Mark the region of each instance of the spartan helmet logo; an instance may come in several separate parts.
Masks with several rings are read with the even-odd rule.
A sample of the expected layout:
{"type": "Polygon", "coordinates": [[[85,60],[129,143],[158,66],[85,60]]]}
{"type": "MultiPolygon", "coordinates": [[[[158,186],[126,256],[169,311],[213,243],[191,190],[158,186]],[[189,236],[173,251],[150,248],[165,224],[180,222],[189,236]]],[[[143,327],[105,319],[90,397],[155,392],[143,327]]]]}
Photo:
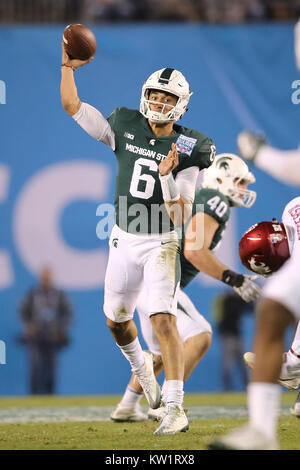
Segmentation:
{"type": "Polygon", "coordinates": [[[217,163],[218,168],[223,169],[226,171],[228,170],[229,166],[228,160],[229,161],[233,160],[232,159],[231,157],[224,157],[220,159],[217,163]]]}

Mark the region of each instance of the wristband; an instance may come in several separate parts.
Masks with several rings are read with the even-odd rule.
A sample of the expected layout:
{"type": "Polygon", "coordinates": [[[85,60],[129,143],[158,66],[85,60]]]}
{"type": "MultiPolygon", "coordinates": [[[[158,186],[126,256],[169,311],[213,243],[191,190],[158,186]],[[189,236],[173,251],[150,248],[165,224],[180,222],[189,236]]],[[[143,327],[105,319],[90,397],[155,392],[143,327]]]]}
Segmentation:
{"type": "Polygon", "coordinates": [[[75,67],[71,66],[73,65],[61,64],[61,67],[65,67],[70,68],[74,71],[75,71],[75,67]]]}
{"type": "Polygon", "coordinates": [[[172,172],[171,172],[167,175],[160,175],[159,173],[159,178],[161,183],[161,187],[164,201],[169,203],[170,202],[175,202],[179,200],[180,198],[180,192],[176,183],[173,176],[172,172]]]}
{"type": "Polygon", "coordinates": [[[241,287],[244,281],[244,277],[242,274],[238,274],[230,270],[225,270],[222,274],[222,282],[232,287],[237,287],[237,288],[241,287]]]}

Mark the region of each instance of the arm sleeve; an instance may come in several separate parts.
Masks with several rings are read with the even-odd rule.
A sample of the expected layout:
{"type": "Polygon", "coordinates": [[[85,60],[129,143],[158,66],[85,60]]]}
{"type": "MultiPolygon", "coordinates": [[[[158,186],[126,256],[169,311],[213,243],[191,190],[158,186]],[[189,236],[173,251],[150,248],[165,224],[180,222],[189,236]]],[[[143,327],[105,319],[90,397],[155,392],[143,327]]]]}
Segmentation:
{"type": "Polygon", "coordinates": [[[179,190],[180,194],[188,203],[192,203],[194,201],[196,184],[197,178],[199,173],[199,169],[197,166],[193,166],[178,172],[175,180],[179,190]]]}
{"type": "Polygon", "coordinates": [[[255,165],[280,181],[291,185],[300,186],[300,149],[283,151],[267,146],[263,146],[258,152],[255,161],[255,165]]]}
{"type": "Polygon", "coordinates": [[[101,113],[101,112],[92,106],[87,103],[82,103],[80,108],[77,113],[72,116],[75,121],[91,136],[107,145],[113,149],[111,150],[115,150],[115,135],[109,123],[101,113]]]}

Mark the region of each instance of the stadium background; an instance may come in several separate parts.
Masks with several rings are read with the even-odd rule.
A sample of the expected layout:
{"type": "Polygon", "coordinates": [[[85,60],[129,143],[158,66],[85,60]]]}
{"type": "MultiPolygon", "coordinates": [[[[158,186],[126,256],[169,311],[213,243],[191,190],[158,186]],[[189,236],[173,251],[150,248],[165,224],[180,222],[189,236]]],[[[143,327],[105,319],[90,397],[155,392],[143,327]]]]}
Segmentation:
{"type": "MultiPolygon", "coordinates": [[[[115,345],[106,326],[103,311],[103,282],[107,257],[107,240],[101,241],[96,236],[96,226],[99,221],[96,211],[100,203],[113,202],[116,162],[113,153],[83,132],[61,107],[59,93],[62,25],[42,26],[36,25],[2,26],[0,33],[2,92],[0,110],[1,129],[0,202],[1,225],[0,234],[0,339],[6,343],[6,364],[0,365],[0,395],[21,395],[27,393],[28,365],[24,349],[16,342],[21,329],[17,311],[21,298],[36,281],[40,268],[47,263],[53,267],[56,283],[69,294],[75,313],[75,319],[71,329],[72,344],[63,352],[59,370],[58,394],[99,394],[122,393],[129,376],[129,366],[115,345]]],[[[167,66],[177,68],[185,74],[194,92],[182,124],[200,130],[214,139],[219,152],[236,152],[236,136],[241,129],[264,130],[272,145],[282,148],[296,148],[299,143],[299,104],[292,104],[293,82],[299,79],[293,55],[293,23],[237,25],[167,24],[91,25],[98,41],[98,51],[93,63],[75,72],[80,98],[97,107],[107,116],[116,106],[138,107],[142,83],[152,71],[167,66]]],[[[232,269],[242,269],[238,258],[237,243],[244,230],[257,221],[280,216],[286,203],[298,194],[298,189],[281,184],[257,169],[253,169],[256,176],[257,203],[250,209],[235,210],[219,255],[232,269]]],[[[188,392],[217,391],[221,389],[219,344],[216,334],[212,347],[184,388],[188,392]]],[[[201,275],[188,287],[187,292],[205,317],[212,322],[211,305],[214,296],[224,286],[201,275]]],[[[253,316],[245,316],[242,325],[247,350],[251,348],[253,332],[253,316]]],[[[237,377],[236,388],[241,386],[237,377]]]]}

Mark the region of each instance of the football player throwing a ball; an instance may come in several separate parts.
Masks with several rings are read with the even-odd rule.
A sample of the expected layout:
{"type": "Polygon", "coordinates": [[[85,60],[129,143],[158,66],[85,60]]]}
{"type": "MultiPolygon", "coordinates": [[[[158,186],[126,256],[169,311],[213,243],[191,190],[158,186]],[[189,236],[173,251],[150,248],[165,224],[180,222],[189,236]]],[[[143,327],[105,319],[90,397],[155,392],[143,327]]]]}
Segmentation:
{"type": "Polygon", "coordinates": [[[215,147],[212,140],[202,133],[175,123],[186,113],[191,94],[189,84],[181,72],[172,68],[164,68],[153,73],[143,85],[139,110],[122,107],[115,109],[107,119],[96,109],[89,104],[82,102],[78,96],[73,72],[88,61],[70,60],[63,47],[61,74],[61,98],[64,109],[91,136],[109,146],[115,153],[118,163],[118,171],[115,194],[116,224],[111,233],[109,258],[105,280],[104,311],[107,318],[107,324],[117,344],[129,362],[142,387],[150,406],[155,409],[160,405],[161,392],[153,371],[152,355],[142,351],[133,317],[137,298],[143,284],[149,291],[147,313],[160,344],[168,387],[167,398],[168,418],[157,434],[173,434],[188,429],[188,422],[182,406],[183,396],[184,358],[183,344],[177,329],[176,320],[177,297],[180,278],[179,241],[173,223],[180,226],[185,216],[184,205],[193,203],[197,178],[199,171],[210,166],[215,156],[215,147]]]}

